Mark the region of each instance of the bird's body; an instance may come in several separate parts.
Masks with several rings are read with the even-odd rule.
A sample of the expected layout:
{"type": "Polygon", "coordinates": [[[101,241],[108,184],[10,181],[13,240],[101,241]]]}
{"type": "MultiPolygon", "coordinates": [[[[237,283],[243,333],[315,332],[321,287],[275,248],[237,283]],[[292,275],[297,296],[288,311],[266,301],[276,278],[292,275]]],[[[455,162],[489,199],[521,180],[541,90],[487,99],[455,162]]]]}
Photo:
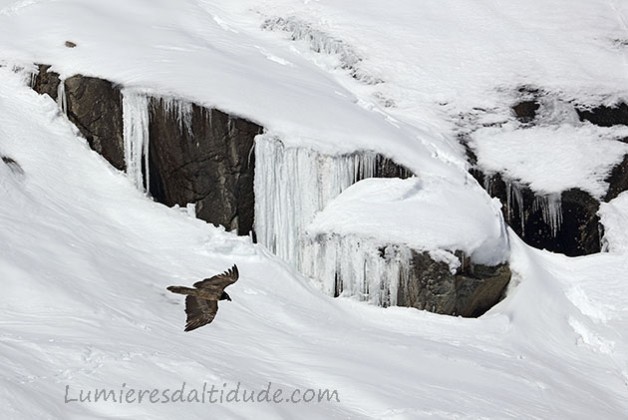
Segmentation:
{"type": "Polygon", "coordinates": [[[190,331],[207,324],[213,321],[218,309],[218,300],[231,300],[229,296],[224,290],[229,285],[234,283],[238,280],[239,274],[236,264],[233,267],[225,272],[195,283],[193,288],[182,286],[170,286],[166,289],[174,293],[186,295],[186,309],[187,319],[185,331],[190,331]]]}

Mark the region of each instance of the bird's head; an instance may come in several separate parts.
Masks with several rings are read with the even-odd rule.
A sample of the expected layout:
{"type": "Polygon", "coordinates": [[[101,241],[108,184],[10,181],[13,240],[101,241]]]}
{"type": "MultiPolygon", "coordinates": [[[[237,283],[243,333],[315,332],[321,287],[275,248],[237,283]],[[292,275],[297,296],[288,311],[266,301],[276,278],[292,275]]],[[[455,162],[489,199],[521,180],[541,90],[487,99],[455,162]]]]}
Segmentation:
{"type": "Polygon", "coordinates": [[[224,291],[223,291],[220,297],[220,300],[227,300],[231,301],[232,300],[228,294],[224,291]]]}

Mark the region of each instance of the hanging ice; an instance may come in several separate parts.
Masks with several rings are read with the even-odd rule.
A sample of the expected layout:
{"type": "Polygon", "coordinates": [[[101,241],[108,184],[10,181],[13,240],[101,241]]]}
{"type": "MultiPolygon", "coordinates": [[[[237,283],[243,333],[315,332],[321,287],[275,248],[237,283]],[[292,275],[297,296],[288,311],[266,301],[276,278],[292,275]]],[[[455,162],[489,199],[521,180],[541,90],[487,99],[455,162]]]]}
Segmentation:
{"type": "Polygon", "coordinates": [[[524,203],[523,196],[519,183],[505,179],[506,189],[507,202],[508,214],[508,221],[511,225],[514,215],[514,205],[516,205],[518,209],[518,215],[520,222],[521,234],[523,238],[525,235],[525,222],[524,203]]]}
{"type": "Polygon", "coordinates": [[[561,196],[559,192],[547,195],[540,195],[536,197],[533,206],[533,211],[541,210],[544,222],[549,226],[553,237],[555,238],[562,224],[562,215],[561,196]]]}
{"type": "Polygon", "coordinates": [[[400,282],[406,282],[409,275],[411,252],[409,248],[404,246],[380,246],[374,240],[346,235],[342,236],[333,234],[328,235],[310,236],[305,237],[302,267],[303,273],[320,281],[322,285],[324,292],[332,296],[352,296],[379,306],[396,306],[400,282]]]}
{"type": "Polygon", "coordinates": [[[62,110],[63,114],[67,115],[67,101],[65,87],[65,80],[60,80],[59,83],[57,90],[57,103],[60,109],[62,110]]]}
{"type": "Polygon", "coordinates": [[[166,113],[171,115],[178,123],[182,132],[192,133],[192,121],[193,105],[191,102],[185,101],[172,97],[160,97],[159,99],[155,99],[162,103],[166,113]]]}
{"type": "Polygon", "coordinates": [[[312,150],[302,147],[297,148],[285,147],[281,141],[269,135],[261,135],[256,138],[255,147],[256,172],[255,179],[255,228],[259,242],[263,244],[280,257],[300,269],[303,249],[303,237],[304,229],[318,211],[322,210],[328,202],[358,180],[374,176],[377,156],[374,152],[367,152],[336,156],[324,155],[312,150]]]}
{"type": "Polygon", "coordinates": [[[147,191],[149,187],[149,164],[148,160],[149,154],[149,111],[148,107],[149,99],[145,94],[131,89],[125,89],[122,91],[123,103],[123,125],[124,149],[126,169],[127,174],[137,188],[143,191],[147,191]]]}

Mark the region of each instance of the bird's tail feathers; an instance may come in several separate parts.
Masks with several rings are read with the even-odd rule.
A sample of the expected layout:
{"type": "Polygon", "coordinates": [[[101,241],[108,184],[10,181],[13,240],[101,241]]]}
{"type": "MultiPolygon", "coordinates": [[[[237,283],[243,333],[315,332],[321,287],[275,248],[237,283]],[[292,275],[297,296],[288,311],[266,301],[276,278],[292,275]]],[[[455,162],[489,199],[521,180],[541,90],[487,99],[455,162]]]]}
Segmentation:
{"type": "Polygon", "coordinates": [[[174,293],[182,294],[187,295],[191,295],[196,294],[196,289],[180,286],[170,286],[166,289],[174,293]]]}

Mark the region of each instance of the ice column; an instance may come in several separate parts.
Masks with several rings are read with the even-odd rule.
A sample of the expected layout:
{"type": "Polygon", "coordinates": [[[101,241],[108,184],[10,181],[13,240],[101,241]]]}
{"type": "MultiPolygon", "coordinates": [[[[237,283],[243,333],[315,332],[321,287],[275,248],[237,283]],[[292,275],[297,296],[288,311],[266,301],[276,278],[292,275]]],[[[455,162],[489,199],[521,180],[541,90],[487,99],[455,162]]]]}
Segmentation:
{"type": "Polygon", "coordinates": [[[124,149],[126,169],[127,174],[137,188],[143,191],[147,191],[149,187],[149,164],[148,160],[149,154],[149,98],[144,94],[131,89],[125,89],[122,91],[123,101],[123,125],[124,149]]]}
{"type": "Polygon", "coordinates": [[[163,104],[165,112],[173,116],[177,120],[182,132],[186,132],[191,136],[192,130],[192,121],[193,107],[192,103],[171,97],[163,97],[159,99],[163,104]]]}
{"type": "Polygon", "coordinates": [[[356,181],[373,176],[375,171],[376,153],[368,152],[334,156],[322,154],[304,147],[285,147],[281,141],[269,135],[261,135],[256,138],[255,147],[256,168],[255,181],[255,228],[259,242],[263,244],[280,257],[300,269],[303,250],[304,229],[312,220],[316,213],[324,208],[327,203],[356,181]]]}
{"type": "Polygon", "coordinates": [[[523,196],[521,189],[518,183],[509,180],[505,180],[506,188],[507,201],[508,213],[508,219],[509,223],[512,222],[513,217],[514,213],[514,204],[518,207],[518,214],[520,221],[522,237],[526,236],[525,235],[524,203],[523,196]]]}
{"type": "Polygon", "coordinates": [[[67,100],[65,88],[65,80],[60,80],[59,83],[57,90],[57,103],[60,109],[62,110],[63,114],[67,115],[67,100]]]}
{"type": "Polygon", "coordinates": [[[536,197],[533,206],[533,211],[541,210],[543,219],[546,224],[549,225],[553,237],[555,238],[562,224],[562,216],[561,193],[554,193],[547,195],[540,195],[536,197]]]}
{"type": "Polygon", "coordinates": [[[409,274],[411,255],[410,249],[404,246],[391,245],[385,246],[378,245],[374,240],[347,235],[326,234],[315,236],[308,236],[305,241],[303,256],[303,273],[320,281],[324,292],[332,296],[350,296],[380,306],[396,306],[400,282],[407,282],[409,274]]]}

